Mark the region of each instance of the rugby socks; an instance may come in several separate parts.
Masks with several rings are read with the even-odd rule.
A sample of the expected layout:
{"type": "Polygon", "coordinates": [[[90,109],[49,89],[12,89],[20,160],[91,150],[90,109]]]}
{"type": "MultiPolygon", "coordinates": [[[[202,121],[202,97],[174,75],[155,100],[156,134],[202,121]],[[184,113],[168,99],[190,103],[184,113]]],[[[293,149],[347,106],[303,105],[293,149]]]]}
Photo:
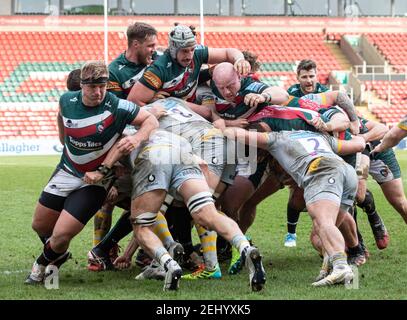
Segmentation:
{"type": "Polygon", "coordinates": [[[323,261],[322,265],[321,270],[323,270],[327,272],[329,272],[330,268],[330,266],[332,263],[332,262],[327,252],[325,251],[324,250],[323,257],[323,261]]]}
{"type": "Polygon", "coordinates": [[[184,250],[185,256],[189,256],[194,250],[192,243],[191,226],[191,220],[192,218],[187,207],[176,207],[171,205],[168,209],[166,215],[167,221],[172,235],[175,241],[177,241],[183,246],[184,250]]]}
{"type": "Polygon", "coordinates": [[[338,252],[334,254],[331,257],[333,268],[334,269],[343,269],[347,266],[348,266],[347,260],[347,256],[345,252],[338,252]]]}
{"type": "Polygon", "coordinates": [[[364,254],[364,252],[360,244],[356,245],[358,246],[352,247],[348,247],[348,253],[350,256],[354,256],[358,254],[364,254]]]}
{"type": "Polygon", "coordinates": [[[164,216],[160,211],[157,216],[156,221],[153,227],[153,231],[160,239],[167,250],[170,246],[174,241],[174,240],[169,230],[168,226],[167,221],[164,216]]]}
{"type": "Polygon", "coordinates": [[[210,271],[215,269],[218,263],[216,245],[217,233],[214,231],[210,231],[201,226],[197,224],[195,226],[200,239],[201,244],[202,248],[204,261],[206,270],[210,270],[210,271]]]}
{"type": "Polygon", "coordinates": [[[373,194],[368,190],[366,190],[366,193],[365,200],[361,203],[357,205],[362,208],[366,213],[370,224],[372,226],[379,224],[381,224],[381,220],[379,215],[376,210],[375,205],[373,194]]]}
{"type": "MultiPolygon", "coordinates": [[[[219,255],[225,255],[230,258],[231,256],[231,250],[230,243],[225,239],[222,236],[218,235],[216,245],[219,255]]],[[[225,213],[219,210],[218,209],[218,213],[222,215],[227,215],[225,213]]]]}
{"type": "Polygon", "coordinates": [[[163,266],[167,272],[166,264],[167,265],[169,261],[173,260],[171,256],[169,254],[167,250],[163,247],[159,247],[155,250],[154,255],[155,260],[159,262],[161,266],[163,266]]]}
{"type": "Polygon", "coordinates": [[[110,228],[112,219],[112,214],[113,208],[107,210],[103,208],[102,208],[95,214],[94,219],[94,231],[93,244],[94,246],[98,245],[108,232],[110,228]]]}
{"type": "Polygon", "coordinates": [[[42,243],[45,245],[45,244],[50,237],[46,236],[38,236],[42,243]]]}
{"type": "Polygon", "coordinates": [[[296,233],[296,229],[300,214],[301,213],[297,210],[291,207],[289,203],[287,206],[287,227],[288,233],[294,234],[296,233]]]}
{"type": "Polygon", "coordinates": [[[350,209],[349,212],[352,216],[356,224],[357,235],[359,243],[362,247],[364,249],[365,249],[364,240],[363,242],[363,237],[359,230],[357,220],[357,208],[354,204],[350,209]]]}
{"type": "Polygon", "coordinates": [[[113,246],[126,236],[133,231],[132,225],[129,219],[130,215],[130,211],[125,210],[118,220],[110,231],[102,240],[96,247],[102,250],[103,252],[108,253],[113,246]]]}
{"type": "Polygon", "coordinates": [[[240,255],[242,255],[242,252],[251,246],[250,245],[250,244],[246,237],[243,235],[237,235],[233,237],[231,242],[233,246],[239,250],[240,255]]]}
{"type": "Polygon", "coordinates": [[[47,241],[44,246],[43,251],[43,253],[37,258],[36,262],[41,265],[46,266],[47,266],[52,262],[56,260],[65,254],[66,251],[61,253],[58,253],[53,250],[50,245],[50,241],[47,241]]]}

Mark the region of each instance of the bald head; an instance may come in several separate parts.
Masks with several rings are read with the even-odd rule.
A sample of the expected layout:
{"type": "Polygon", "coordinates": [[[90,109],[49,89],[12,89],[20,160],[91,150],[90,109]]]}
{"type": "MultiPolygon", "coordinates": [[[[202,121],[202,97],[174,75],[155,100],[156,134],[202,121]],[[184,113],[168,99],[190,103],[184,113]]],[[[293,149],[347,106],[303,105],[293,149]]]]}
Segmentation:
{"type": "Polygon", "coordinates": [[[228,101],[233,102],[235,97],[236,97],[237,93],[240,89],[240,80],[239,76],[237,72],[232,64],[227,62],[224,62],[219,64],[214,68],[212,78],[216,86],[224,98],[228,101]]]}
{"type": "Polygon", "coordinates": [[[238,74],[234,67],[231,63],[227,62],[223,62],[215,66],[214,70],[213,71],[213,79],[216,83],[221,81],[224,82],[230,82],[235,80],[238,78],[238,74]]]}

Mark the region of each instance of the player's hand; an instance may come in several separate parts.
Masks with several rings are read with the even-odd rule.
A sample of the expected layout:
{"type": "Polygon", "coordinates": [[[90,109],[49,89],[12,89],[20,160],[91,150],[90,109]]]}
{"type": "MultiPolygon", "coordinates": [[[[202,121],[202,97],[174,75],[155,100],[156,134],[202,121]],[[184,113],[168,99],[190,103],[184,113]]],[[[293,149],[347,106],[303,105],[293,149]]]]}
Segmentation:
{"type": "Polygon", "coordinates": [[[236,135],[236,128],[234,127],[227,127],[223,132],[224,136],[226,136],[228,138],[232,140],[235,139],[236,135]]]}
{"type": "Polygon", "coordinates": [[[375,156],[378,154],[376,153],[384,152],[382,151],[386,150],[386,149],[382,147],[384,146],[383,145],[381,141],[380,143],[376,145],[370,153],[371,159],[375,156]]]}
{"type": "Polygon", "coordinates": [[[249,124],[248,120],[244,118],[238,118],[240,119],[230,120],[227,122],[227,126],[234,127],[244,128],[248,126],[249,124]]]}
{"type": "Polygon", "coordinates": [[[157,103],[158,104],[153,104],[153,106],[150,110],[150,114],[151,113],[158,119],[159,119],[167,114],[166,110],[162,106],[157,103]]]}
{"type": "Polygon", "coordinates": [[[264,103],[265,102],[265,98],[263,95],[254,93],[248,93],[244,98],[244,103],[250,107],[258,107],[256,106],[260,103],[264,103]]]}
{"type": "Polygon", "coordinates": [[[108,202],[113,202],[111,203],[115,202],[118,196],[118,191],[116,187],[112,186],[109,191],[107,195],[106,200],[108,202]]]}
{"type": "Polygon", "coordinates": [[[237,72],[242,76],[246,76],[251,71],[251,67],[249,62],[246,60],[242,58],[240,58],[234,63],[234,67],[237,72]]]}
{"type": "Polygon", "coordinates": [[[151,101],[153,102],[160,99],[164,99],[170,96],[171,95],[167,92],[163,91],[159,91],[155,93],[151,101]]]}
{"type": "Polygon", "coordinates": [[[131,135],[133,136],[127,136],[123,138],[119,141],[118,146],[119,151],[127,155],[128,154],[132,151],[137,148],[140,143],[140,142],[136,137],[136,135],[131,135]]]}
{"type": "Polygon", "coordinates": [[[355,121],[350,122],[350,126],[349,128],[352,134],[354,135],[358,135],[360,131],[360,129],[359,120],[355,120],[355,121]]]}
{"type": "Polygon", "coordinates": [[[122,165],[115,165],[115,176],[119,178],[120,177],[125,176],[130,174],[132,172],[129,169],[122,165]]]}
{"type": "Polygon", "coordinates": [[[313,126],[319,131],[324,132],[328,132],[330,128],[329,127],[320,117],[315,117],[311,119],[313,120],[308,121],[309,124],[313,126]]]}
{"type": "Polygon", "coordinates": [[[213,124],[214,127],[222,131],[226,128],[226,124],[224,120],[225,119],[218,119],[214,121],[213,124]]]}
{"type": "Polygon", "coordinates": [[[94,171],[90,172],[86,172],[83,178],[82,178],[85,183],[90,184],[95,184],[102,180],[104,177],[104,176],[101,172],[97,171],[94,171]]]}
{"type": "Polygon", "coordinates": [[[122,270],[127,269],[131,267],[131,259],[125,256],[119,256],[113,263],[116,268],[122,270]]]}

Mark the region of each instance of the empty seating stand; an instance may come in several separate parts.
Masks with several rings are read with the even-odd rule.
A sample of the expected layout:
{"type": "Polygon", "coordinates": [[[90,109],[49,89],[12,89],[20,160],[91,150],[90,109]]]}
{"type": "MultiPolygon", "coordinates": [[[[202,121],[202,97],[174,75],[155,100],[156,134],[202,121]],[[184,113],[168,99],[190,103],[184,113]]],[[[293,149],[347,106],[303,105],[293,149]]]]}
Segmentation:
{"type": "MultiPolygon", "coordinates": [[[[66,89],[66,78],[69,71],[80,67],[84,61],[104,58],[103,37],[103,32],[0,32],[0,133],[2,138],[57,136],[57,131],[55,121],[55,112],[59,97],[66,89]],[[46,110],[34,108],[28,112],[24,107],[33,103],[38,105],[54,103],[54,107],[46,110]],[[10,109],[9,105],[16,106],[10,109]]],[[[322,33],[267,33],[210,32],[205,35],[205,45],[212,47],[231,47],[250,51],[257,54],[262,66],[258,73],[261,79],[268,84],[282,86],[286,88],[296,82],[295,67],[297,62],[305,58],[314,59],[318,65],[320,82],[327,83],[329,71],[341,69],[335,58],[324,45],[324,37],[322,33]]],[[[124,51],[127,45],[126,35],[122,32],[109,32],[109,61],[113,60],[120,52],[124,51]]],[[[168,39],[167,32],[158,32],[158,42],[160,46],[166,46],[168,39]]]]}
{"type": "Polygon", "coordinates": [[[399,121],[407,112],[407,81],[365,81],[364,83],[367,90],[374,91],[379,98],[388,102],[388,105],[379,105],[371,107],[372,111],[380,121],[385,123],[391,125],[399,121]]]}

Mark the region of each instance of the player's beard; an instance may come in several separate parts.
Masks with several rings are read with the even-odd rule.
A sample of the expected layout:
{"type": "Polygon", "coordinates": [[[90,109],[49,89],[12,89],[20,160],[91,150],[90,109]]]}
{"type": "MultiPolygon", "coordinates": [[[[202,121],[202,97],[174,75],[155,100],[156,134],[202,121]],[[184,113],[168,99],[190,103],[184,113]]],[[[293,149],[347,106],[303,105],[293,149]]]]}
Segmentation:
{"type": "Polygon", "coordinates": [[[151,64],[152,60],[152,56],[150,55],[144,55],[140,53],[138,53],[137,56],[137,62],[138,60],[140,64],[148,65],[151,64]]]}

